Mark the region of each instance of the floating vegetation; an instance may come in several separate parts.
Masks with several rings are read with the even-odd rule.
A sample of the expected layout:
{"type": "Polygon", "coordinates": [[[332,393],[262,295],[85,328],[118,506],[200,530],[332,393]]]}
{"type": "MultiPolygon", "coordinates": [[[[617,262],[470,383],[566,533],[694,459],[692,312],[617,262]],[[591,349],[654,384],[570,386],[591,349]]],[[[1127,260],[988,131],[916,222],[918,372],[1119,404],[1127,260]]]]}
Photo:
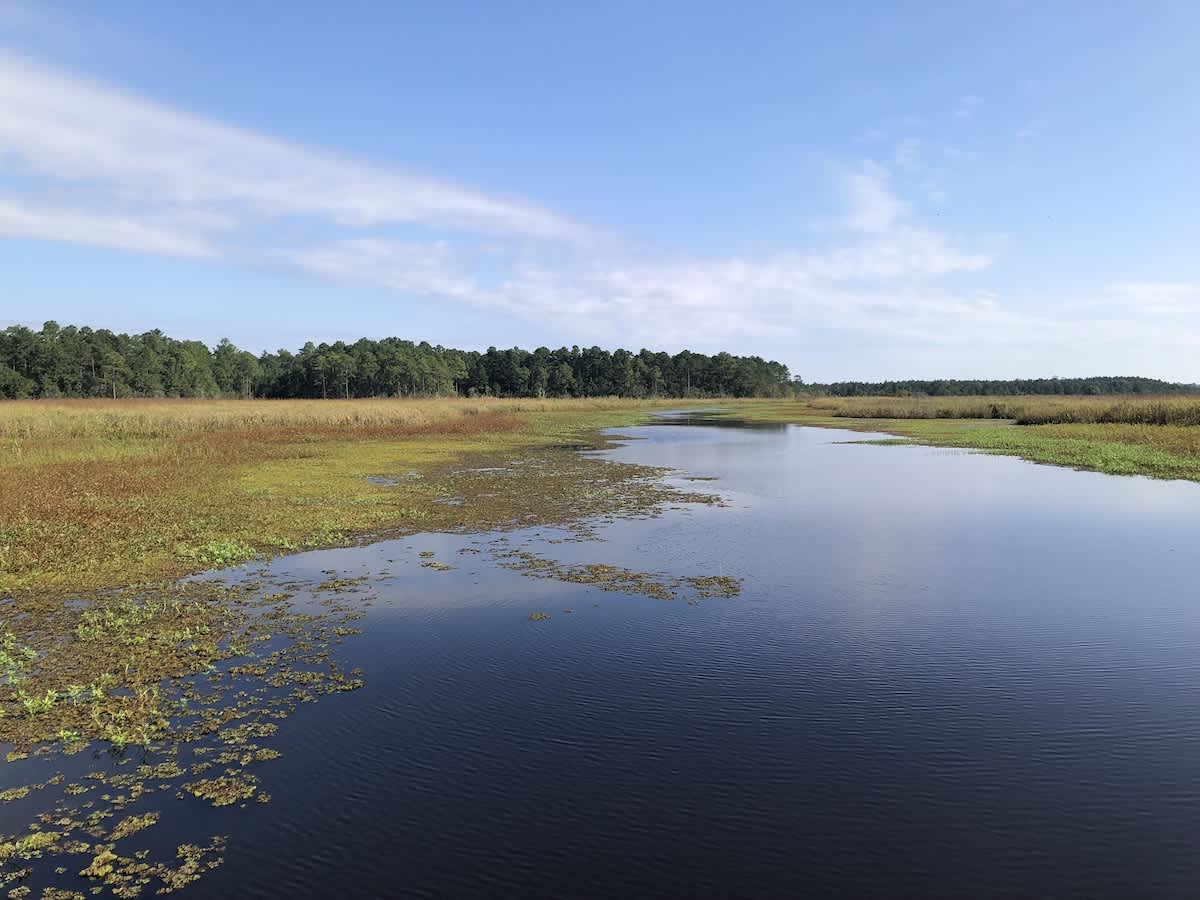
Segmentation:
{"type": "Polygon", "coordinates": [[[429,560],[421,563],[422,567],[432,569],[436,571],[448,571],[453,569],[453,566],[433,560],[429,560]]]}
{"type": "Polygon", "coordinates": [[[153,825],[158,821],[160,814],[156,812],[151,812],[138,816],[129,816],[121,820],[113,829],[109,836],[109,841],[116,841],[132,835],[153,825]]]}
{"type": "Polygon", "coordinates": [[[531,621],[544,621],[550,618],[549,614],[541,611],[536,611],[529,614],[528,619],[531,621]]]}
{"type": "Polygon", "coordinates": [[[599,564],[571,565],[548,559],[524,550],[501,550],[495,553],[501,565],[530,577],[549,579],[592,586],[602,590],[648,596],[655,599],[670,600],[683,596],[691,602],[701,598],[737,596],[742,591],[739,579],[724,575],[702,576],[675,576],[662,573],[638,572],[629,569],[599,564]]]}
{"type": "Polygon", "coordinates": [[[247,776],[234,770],[229,770],[231,774],[184,784],[183,789],[194,796],[210,801],[214,807],[231,805],[249,799],[258,788],[257,779],[253,776],[247,776]]]}
{"type": "MultiPolygon", "coordinates": [[[[0,643],[13,661],[0,688],[0,739],[15,746],[8,762],[77,752],[92,742],[109,751],[95,754],[90,769],[69,782],[59,773],[45,782],[4,789],[0,801],[29,801],[35,791],[44,796],[23,832],[0,835],[0,886],[19,892],[36,868],[39,881],[83,878],[119,897],[135,897],[148,890],[166,893],[190,883],[220,863],[223,839],[181,845],[174,859],[152,859],[136,846],[140,835],[166,821],[187,828],[189,801],[229,807],[270,800],[249,768],[280,758],[280,750],[262,743],[274,739],[280,719],[321,696],[360,688],[359,670],[343,671],[330,654],[332,646],[362,630],[351,624],[363,616],[364,578],[331,578],[299,595],[262,582],[189,581],[109,593],[91,604],[64,603],[15,620],[0,643]],[[116,849],[117,842],[134,845],[127,853],[116,849]],[[41,860],[54,866],[54,874],[46,872],[41,860]]],[[[41,896],[71,896],[70,884],[50,885],[41,896]]]]}

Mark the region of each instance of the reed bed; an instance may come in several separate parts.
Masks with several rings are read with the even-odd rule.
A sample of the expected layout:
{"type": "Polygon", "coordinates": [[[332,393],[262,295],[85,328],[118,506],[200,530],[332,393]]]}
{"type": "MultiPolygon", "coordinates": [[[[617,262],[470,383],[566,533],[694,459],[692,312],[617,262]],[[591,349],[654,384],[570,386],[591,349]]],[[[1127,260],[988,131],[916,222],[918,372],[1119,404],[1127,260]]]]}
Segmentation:
{"type": "Polygon", "coordinates": [[[1200,425],[1200,397],[1160,396],[1119,397],[1115,396],[1065,396],[983,397],[895,397],[813,398],[806,404],[811,413],[842,418],[897,419],[977,419],[1010,420],[1022,425],[1067,424],[1112,424],[1194,426],[1200,425]]]}
{"type": "Polygon", "coordinates": [[[421,427],[454,419],[488,413],[546,412],[557,410],[602,410],[655,405],[655,401],[634,401],[611,398],[571,399],[545,399],[451,398],[405,399],[384,398],[345,400],[217,400],[149,399],[34,401],[7,401],[0,404],[0,440],[28,440],[40,438],[171,438],[189,434],[260,429],[291,428],[335,429],[421,427]]]}

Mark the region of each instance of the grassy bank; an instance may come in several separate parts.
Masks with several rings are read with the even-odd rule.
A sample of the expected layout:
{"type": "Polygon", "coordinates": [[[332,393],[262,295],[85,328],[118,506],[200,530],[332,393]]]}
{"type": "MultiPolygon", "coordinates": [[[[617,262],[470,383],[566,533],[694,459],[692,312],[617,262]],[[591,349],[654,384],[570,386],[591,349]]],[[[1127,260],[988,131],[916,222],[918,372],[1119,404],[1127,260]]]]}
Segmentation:
{"type": "Polygon", "coordinates": [[[1115,474],[1138,474],[1156,478],[1200,480],[1200,398],[1157,398],[1040,396],[1036,397],[810,398],[783,402],[765,401],[743,402],[728,406],[729,413],[743,418],[888,433],[918,443],[1017,456],[1027,460],[1115,474]]]}
{"type": "Polygon", "coordinates": [[[121,401],[13,402],[0,405],[0,595],[93,590],[179,575],[264,554],[345,543],[361,535],[490,526],[520,516],[562,517],[567,503],[584,501],[585,479],[572,485],[528,476],[504,479],[499,496],[489,496],[476,472],[513,458],[594,439],[596,428],[633,422],[660,403],[610,400],[454,400],[410,401],[121,401]],[[474,493],[477,503],[435,503],[474,493]]]}

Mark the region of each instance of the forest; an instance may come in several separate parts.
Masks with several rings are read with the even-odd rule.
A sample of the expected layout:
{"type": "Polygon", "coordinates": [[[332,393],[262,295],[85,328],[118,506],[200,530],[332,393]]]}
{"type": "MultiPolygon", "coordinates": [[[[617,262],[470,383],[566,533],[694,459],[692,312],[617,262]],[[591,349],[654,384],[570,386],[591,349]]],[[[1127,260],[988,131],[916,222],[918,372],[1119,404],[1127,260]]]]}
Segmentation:
{"type": "Polygon", "coordinates": [[[201,341],[173,339],[157,329],[135,335],[50,322],[37,331],[18,325],[0,331],[0,398],[152,397],[357,398],[385,396],[622,397],[763,397],[816,396],[849,397],[1198,394],[1200,387],[1138,377],[1053,378],[1005,380],[921,380],[806,384],[779,362],[721,352],[710,356],[685,350],[677,353],[589,348],[460,350],[392,337],[317,344],[309,342],[294,353],[284,349],[255,355],[223,339],[212,349],[201,341]]]}
{"type": "Polygon", "coordinates": [[[0,332],[0,398],[149,397],[361,398],[383,396],[619,397],[778,397],[792,394],[793,382],[786,365],[754,356],[617,350],[577,347],[464,351],[391,337],[378,340],[364,338],[352,343],[307,343],[295,353],[283,349],[257,356],[223,339],[212,349],[200,341],[178,340],[154,330],[135,335],[48,322],[38,331],[15,325],[0,332]]]}

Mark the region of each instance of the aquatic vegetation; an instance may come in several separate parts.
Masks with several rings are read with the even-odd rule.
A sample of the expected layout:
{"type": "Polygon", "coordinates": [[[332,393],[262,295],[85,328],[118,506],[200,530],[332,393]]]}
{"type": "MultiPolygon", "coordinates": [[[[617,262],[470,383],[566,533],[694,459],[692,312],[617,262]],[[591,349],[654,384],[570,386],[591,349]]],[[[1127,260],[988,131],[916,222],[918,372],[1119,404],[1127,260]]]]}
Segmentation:
{"type": "Polygon", "coordinates": [[[115,841],[134,834],[153,825],[158,821],[160,814],[156,812],[151,812],[138,816],[129,816],[121,820],[113,829],[107,838],[111,841],[115,841]]]}
{"type": "Polygon", "coordinates": [[[544,621],[549,620],[550,617],[548,613],[536,611],[529,614],[528,617],[529,621],[544,621]]]}
{"type": "Polygon", "coordinates": [[[253,547],[238,539],[211,540],[201,547],[192,547],[181,544],[177,551],[181,557],[195,561],[206,567],[222,568],[254,558],[258,553],[253,547]]]}
{"type": "Polygon", "coordinates": [[[37,653],[32,648],[19,645],[14,635],[6,627],[0,630],[0,676],[7,684],[13,684],[25,679],[28,675],[37,659],[37,653]]]}
{"type": "Polygon", "coordinates": [[[208,800],[216,807],[234,804],[250,798],[257,789],[257,780],[252,776],[233,774],[228,774],[218,777],[184,784],[183,789],[194,796],[208,800]]]}
{"type": "Polygon", "coordinates": [[[279,719],[321,696],[355,689],[363,685],[357,669],[345,673],[330,656],[330,647],[361,630],[348,624],[361,617],[366,596],[344,587],[355,579],[333,579],[329,589],[311,588],[304,608],[297,608],[292,593],[255,580],[234,584],[209,579],[130,589],[106,595],[93,604],[46,604],[15,623],[21,645],[38,644],[36,668],[16,684],[0,686],[0,738],[17,745],[9,760],[76,751],[89,742],[102,741],[115,756],[102,756],[80,784],[57,776],[46,783],[10,788],[1,799],[22,800],[43,789],[47,794],[27,834],[0,835],[6,849],[0,862],[0,884],[18,880],[28,858],[73,858],[90,848],[90,857],[76,868],[120,896],[135,896],[158,880],[160,891],[189,882],[220,862],[213,844],[171,862],[119,855],[110,842],[136,842],[142,831],[178,814],[165,807],[138,810],[130,808],[160,794],[225,806],[270,799],[246,767],[269,763],[281,755],[278,749],[258,743],[276,735],[279,719]],[[181,766],[179,756],[189,746],[203,763],[181,766]],[[28,701],[36,701],[38,715],[9,715],[28,701]],[[122,751],[136,744],[141,765],[120,771],[135,759],[122,751]],[[55,839],[35,837],[52,823],[55,839]]]}
{"type": "MultiPolygon", "coordinates": [[[[328,571],[318,584],[273,584],[252,573],[235,582],[209,578],[165,582],[159,576],[243,561],[257,554],[428,530],[484,533],[544,524],[563,526],[573,541],[592,538],[589,522],[659,515],[666,506],[683,502],[720,503],[719,497],[669,487],[658,468],[612,464],[574,451],[605,446],[595,427],[641,415],[638,404],[534,404],[509,408],[487,404],[473,417],[450,405],[420,427],[388,420],[309,423],[295,428],[236,420],[173,430],[149,415],[31,431],[22,439],[33,452],[0,463],[0,600],[20,611],[0,625],[0,740],[12,745],[8,761],[101,748],[86,776],[6,789],[2,799],[16,802],[39,796],[27,830],[1,837],[0,884],[14,884],[32,859],[91,879],[121,897],[182,886],[220,863],[221,841],[182,846],[175,860],[153,859],[135,847],[147,830],[188,819],[187,804],[201,802],[228,809],[271,800],[258,769],[281,755],[273,745],[279,720],[318,698],[361,688],[362,671],[340,667],[330,647],[362,631],[356,624],[372,596],[367,579],[328,571]],[[364,470],[417,473],[385,488],[361,477],[364,470]],[[59,442],[76,425],[81,433],[59,442]]],[[[420,565],[438,572],[452,569],[425,550],[420,565]]]]}
{"type": "Polygon", "coordinates": [[[725,575],[705,576],[675,576],[662,573],[638,572],[624,568],[598,564],[571,565],[548,559],[528,551],[498,549],[495,554],[501,565],[530,577],[550,579],[592,586],[607,591],[644,595],[655,599],[668,600],[683,596],[691,601],[711,597],[734,597],[741,593],[741,583],[736,579],[725,575]]]}
{"type": "Polygon", "coordinates": [[[14,859],[27,860],[39,857],[62,837],[61,833],[53,831],[36,831],[15,840],[0,842],[0,864],[9,862],[14,859]]]}

